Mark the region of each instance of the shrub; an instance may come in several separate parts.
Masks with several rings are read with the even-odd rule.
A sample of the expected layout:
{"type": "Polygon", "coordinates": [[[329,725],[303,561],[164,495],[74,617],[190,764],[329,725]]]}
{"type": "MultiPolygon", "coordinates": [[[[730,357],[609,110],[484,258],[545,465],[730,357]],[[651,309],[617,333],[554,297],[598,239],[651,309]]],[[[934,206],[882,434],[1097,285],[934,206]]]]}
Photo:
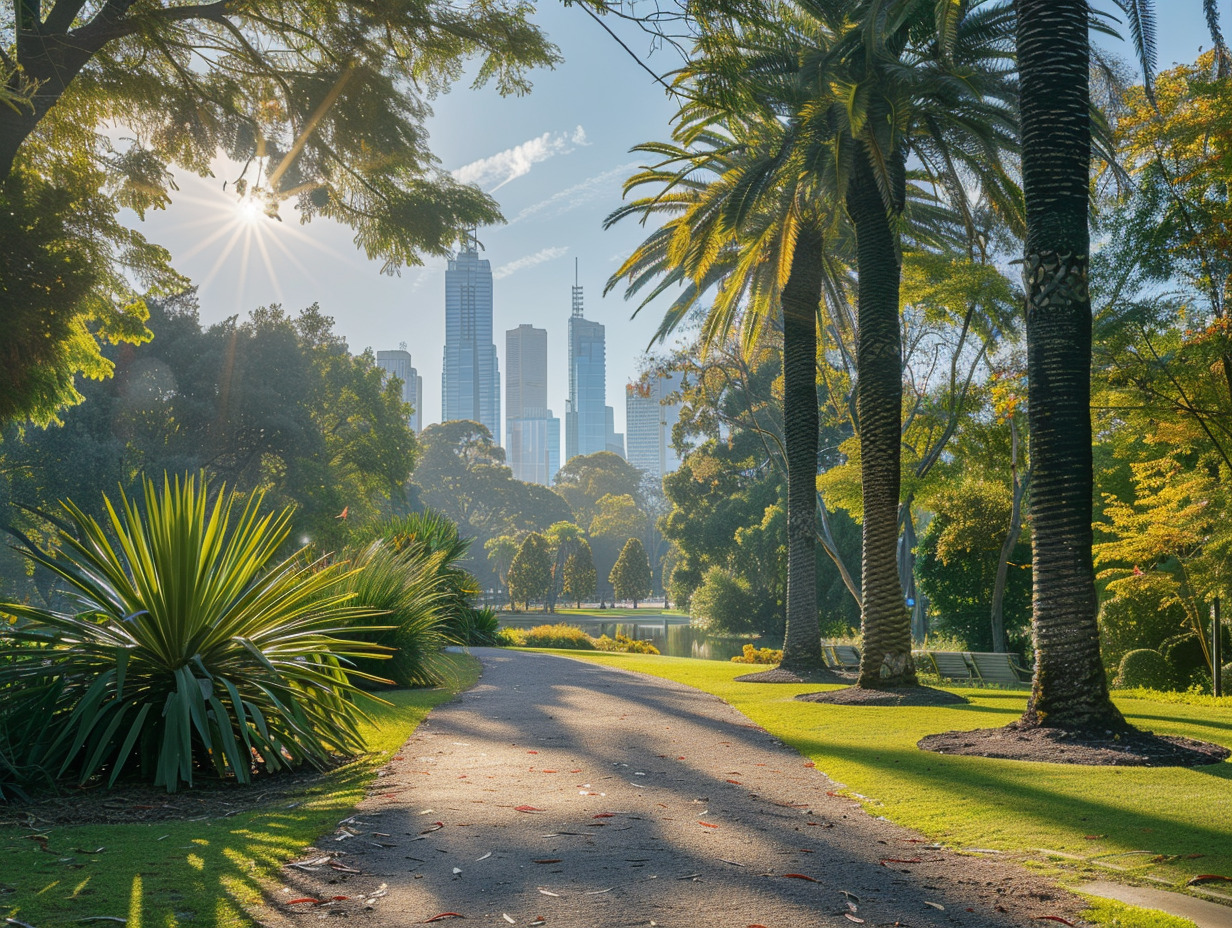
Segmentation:
{"type": "Polygon", "coordinates": [[[712,567],[705,572],[701,586],[694,592],[690,600],[689,612],[691,623],[713,634],[732,634],[752,631],[751,605],[747,582],[721,567],[712,567]]]}
{"type": "Polygon", "coordinates": [[[523,646],[541,648],[555,648],[595,650],[595,641],[578,627],[559,623],[554,625],[545,624],[531,628],[522,633],[523,646]]]}
{"type": "Polygon", "coordinates": [[[1174,577],[1159,571],[1149,571],[1140,576],[1134,575],[1117,580],[1108,587],[1113,594],[1101,604],[1099,615],[1102,649],[1109,664],[1115,666],[1126,652],[1141,649],[1163,650],[1164,642],[1179,633],[1185,626],[1187,619],[1184,607],[1179,598],[1179,586],[1174,577]]]}
{"type": "Polygon", "coordinates": [[[442,555],[413,550],[397,553],[378,540],[343,561],[350,571],[341,577],[336,588],[330,595],[343,594],[350,597],[349,603],[382,613],[378,621],[387,627],[376,630],[352,631],[352,637],[384,646],[391,652],[388,660],[357,658],[355,666],[374,676],[385,677],[398,686],[428,686],[440,682],[442,665],[441,652],[447,641],[443,626],[441,583],[442,555]]]}
{"type": "Polygon", "coordinates": [[[1151,649],[1138,649],[1127,652],[1122,658],[1113,686],[1117,688],[1146,688],[1160,690],[1172,689],[1172,676],[1167,662],[1161,652],[1151,649]]]}
{"type": "Polygon", "coordinates": [[[620,652],[659,655],[660,650],[649,641],[638,640],[617,632],[616,638],[612,639],[605,635],[601,635],[594,643],[595,649],[608,652],[620,652]]]}
{"type": "Polygon", "coordinates": [[[494,610],[488,607],[469,609],[463,617],[463,622],[460,630],[461,638],[457,643],[472,646],[489,646],[498,644],[498,638],[500,630],[498,617],[494,610]]]}
{"type": "Polygon", "coordinates": [[[1173,684],[1182,689],[1186,689],[1195,684],[1204,684],[1209,686],[1210,672],[1203,641],[1192,631],[1187,631],[1166,640],[1159,648],[1168,664],[1173,684]]]}
{"type": "Polygon", "coordinates": [[[251,497],[236,520],[237,496],[221,488],[212,506],[207,506],[208,486],[191,477],[164,481],[161,492],[146,479],[142,507],[122,494],[118,508],[105,498],[106,527],[69,502],[63,503],[71,526],[59,530],[59,553],[31,550],[28,556],[67,583],[79,611],[72,615],[15,603],[1,604],[0,609],[25,622],[0,634],[6,664],[0,667],[0,688],[20,691],[59,681],[53,713],[43,721],[55,735],[51,748],[59,764],[56,775],[73,772],[81,782],[108,768],[111,783],[137,758],[142,773],[171,792],[188,783],[202,766],[249,783],[255,761],[270,771],[307,762],[323,768],[333,750],[362,751],[355,687],[342,667],[345,660],[379,653],[378,645],[343,638],[363,611],[334,594],[341,569],[305,564],[297,554],[279,562],[274,558],[289,534],[291,511],[262,515],[260,493],[251,497]]]}
{"type": "Polygon", "coordinates": [[[388,522],[384,529],[383,538],[394,551],[406,557],[439,556],[438,579],[439,605],[445,634],[453,644],[467,644],[472,618],[473,601],[482,592],[475,578],[459,565],[469,549],[470,539],[461,537],[456,524],[438,512],[428,510],[388,522]]]}
{"type": "Polygon", "coordinates": [[[782,650],[767,648],[756,648],[752,645],[746,643],[743,647],[743,654],[731,657],[731,662],[746,664],[758,664],[777,665],[781,663],[783,654],[782,650]]]}
{"type": "Polygon", "coordinates": [[[503,647],[526,647],[525,633],[523,630],[509,627],[499,628],[496,638],[496,645],[503,647]]]}

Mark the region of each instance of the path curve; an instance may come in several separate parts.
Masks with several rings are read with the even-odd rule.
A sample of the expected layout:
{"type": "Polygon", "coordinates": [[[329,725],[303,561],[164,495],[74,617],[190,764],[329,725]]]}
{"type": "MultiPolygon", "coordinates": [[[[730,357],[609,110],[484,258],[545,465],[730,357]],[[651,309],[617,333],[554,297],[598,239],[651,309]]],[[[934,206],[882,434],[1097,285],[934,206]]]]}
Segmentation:
{"type": "Polygon", "coordinates": [[[1080,926],[1083,901],[1020,867],[933,847],[910,831],[869,815],[855,802],[834,795],[835,783],[738,712],[707,693],[657,678],[554,656],[475,648],[484,670],[478,686],[434,711],[381,773],[353,819],[288,869],[274,907],[297,923],[342,914],[379,928],[418,924],[450,911],[467,919],[438,924],[580,928],[659,926],[666,928],[807,928],[843,925],[994,928],[1061,923],[1040,918],[1056,915],[1080,926]],[[305,896],[327,902],[287,904],[305,896]]]}

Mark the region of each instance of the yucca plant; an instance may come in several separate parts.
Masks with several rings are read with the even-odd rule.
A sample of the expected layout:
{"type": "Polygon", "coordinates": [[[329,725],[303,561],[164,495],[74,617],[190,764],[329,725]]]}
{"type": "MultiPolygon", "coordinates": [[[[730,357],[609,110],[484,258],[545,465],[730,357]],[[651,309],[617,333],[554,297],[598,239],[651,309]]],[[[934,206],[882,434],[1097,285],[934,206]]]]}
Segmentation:
{"type": "Polygon", "coordinates": [[[471,640],[472,600],[482,592],[474,577],[458,564],[467,554],[471,539],[460,536],[458,525],[440,513],[430,510],[411,514],[388,524],[383,531],[383,540],[403,558],[438,557],[438,589],[441,595],[439,608],[450,643],[463,645],[486,642],[471,640]]]}
{"type": "Polygon", "coordinates": [[[102,524],[69,502],[62,503],[68,518],[55,551],[31,550],[28,556],[63,580],[74,611],[57,611],[16,603],[0,604],[20,624],[0,634],[0,688],[36,686],[55,678],[61,686],[49,724],[61,762],[57,775],[73,774],[82,781],[108,771],[110,784],[137,759],[143,774],[172,792],[204,768],[246,784],[257,767],[272,771],[306,762],[322,768],[334,751],[362,751],[350,661],[383,652],[381,646],[348,637],[372,611],[348,604],[348,594],[337,586],[346,568],[307,563],[298,553],[279,561],[277,553],[289,534],[291,510],[263,514],[259,492],[245,502],[221,487],[212,503],[205,478],[164,478],[161,490],[145,479],[142,505],[121,492],[118,506],[106,499],[102,524]]]}
{"type": "Polygon", "coordinates": [[[408,550],[399,553],[380,540],[345,558],[352,570],[339,581],[337,591],[351,594],[353,604],[382,612],[381,621],[387,628],[352,633],[356,637],[390,648],[389,660],[380,664],[365,658],[356,661],[358,668],[386,677],[398,686],[429,686],[440,682],[446,665],[442,658],[443,649],[449,641],[444,630],[444,594],[441,589],[440,577],[445,561],[444,555],[408,550]]]}

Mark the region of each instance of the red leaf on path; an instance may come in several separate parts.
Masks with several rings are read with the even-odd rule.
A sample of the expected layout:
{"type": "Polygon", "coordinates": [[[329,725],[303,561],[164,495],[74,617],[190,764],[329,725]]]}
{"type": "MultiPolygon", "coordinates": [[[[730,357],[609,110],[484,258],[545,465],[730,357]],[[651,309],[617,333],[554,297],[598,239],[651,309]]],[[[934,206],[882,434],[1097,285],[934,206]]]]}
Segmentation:
{"type": "Polygon", "coordinates": [[[1205,874],[1196,876],[1187,881],[1187,885],[1195,885],[1207,882],[1232,882],[1232,878],[1220,875],[1210,874],[1205,874]]]}
{"type": "Polygon", "coordinates": [[[594,819],[615,817],[614,813],[605,812],[603,813],[599,813],[592,816],[594,819]]]}
{"type": "Polygon", "coordinates": [[[1054,921],[1073,927],[1074,923],[1062,917],[1053,915],[1046,915],[1042,916],[1037,916],[1033,917],[1033,920],[1049,920],[1054,921]]]}
{"type": "Polygon", "coordinates": [[[331,897],[331,901],[345,901],[349,899],[349,896],[339,895],[331,897]]]}
{"type": "Polygon", "coordinates": [[[790,878],[799,879],[811,882],[819,882],[815,878],[799,873],[785,873],[783,878],[790,878]]]}
{"type": "Polygon", "coordinates": [[[726,782],[732,784],[738,785],[742,785],[739,781],[732,779],[727,779],[726,782]]]}
{"type": "Polygon", "coordinates": [[[716,829],[719,827],[718,825],[699,820],[699,824],[705,827],[716,829]]]}
{"type": "Polygon", "coordinates": [[[547,774],[554,774],[558,772],[557,770],[551,769],[544,769],[540,772],[547,774]]]}
{"type": "Polygon", "coordinates": [[[581,767],[577,769],[571,770],[570,773],[575,773],[582,772],[581,767]]]}
{"type": "Polygon", "coordinates": [[[515,811],[527,813],[537,813],[546,811],[547,810],[527,805],[523,805],[515,807],[515,811]]]}
{"type": "Polygon", "coordinates": [[[527,753],[530,754],[536,754],[540,753],[536,750],[528,750],[527,753]]]}
{"type": "Polygon", "coordinates": [[[453,912],[445,912],[428,919],[423,923],[430,923],[449,918],[465,918],[465,916],[461,914],[453,912]]]}
{"type": "Polygon", "coordinates": [[[884,866],[888,863],[921,863],[921,858],[914,857],[912,858],[883,858],[879,860],[880,864],[884,866]]]}
{"type": "Polygon", "coordinates": [[[803,765],[807,768],[815,768],[815,763],[810,761],[811,762],[807,762],[803,765]]]}
{"type": "Polygon", "coordinates": [[[303,903],[321,904],[322,900],[310,897],[304,897],[286,901],[286,905],[305,904],[303,903]]]}

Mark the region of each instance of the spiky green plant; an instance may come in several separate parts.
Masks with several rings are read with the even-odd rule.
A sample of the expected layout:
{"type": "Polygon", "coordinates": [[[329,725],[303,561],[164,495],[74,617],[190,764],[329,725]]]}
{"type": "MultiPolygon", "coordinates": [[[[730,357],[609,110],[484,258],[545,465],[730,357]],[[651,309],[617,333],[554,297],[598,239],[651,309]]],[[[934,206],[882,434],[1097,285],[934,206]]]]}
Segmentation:
{"type": "Polygon", "coordinates": [[[324,767],[333,751],[360,751],[358,691],[345,668],[352,659],[381,653],[381,646],[348,638],[358,620],[374,613],[345,603],[348,595],[336,586],[345,569],[306,563],[298,554],[278,561],[276,555],[289,533],[291,510],[263,514],[259,492],[244,503],[222,486],[213,498],[205,479],[165,477],[161,491],[147,478],[140,503],[122,493],[117,506],[104,498],[106,516],[102,523],[66,501],[67,525],[59,533],[57,551],[28,551],[33,561],[53,572],[66,586],[73,612],[5,602],[0,609],[21,623],[0,634],[0,687],[36,687],[56,678],[62,687],[48,723],[59,758],[58,776],[72,775],[83,781],[106,771],[110,784],[137,760],[143,775],[172,792],[205,768],[247,784],[258,767],[272,771],[305,763],[324,767]]]}
{"type": "Polygon", "coordinates": [[[390,648],[389,661],[380,663],[366,658],[356,661],[359,668],[388,678],[399,686],[428,686],[441,682],[445,663],[442,658],[443,647],[450,642],[444,630],[445,612],[442,607],[445,600],[440,581],[442,569],[447,566],[445,555],[408,550],[396,552],[388,545],[377,540],[348,557],[351,572],[340,580],[338,590],[352,595],[354,604],[384,612],[380,621],[389,628],[354,633],[356,637],[390,648]]]}
{"type": "Polygon", "coordinates": [[[384,527],[382,538],[392,549],[405,559],[435,555],[439,558],[438,589],[441,595],[439,609],[444,621],[445,633],[453,644],[482,644],[488,642],[471,640],[473,600],[482,592],[474,577],[458,564],[467,554],[472,540],[461,536],[457,525],[441,513],[427,509],[392,521],[384,527]]]}

